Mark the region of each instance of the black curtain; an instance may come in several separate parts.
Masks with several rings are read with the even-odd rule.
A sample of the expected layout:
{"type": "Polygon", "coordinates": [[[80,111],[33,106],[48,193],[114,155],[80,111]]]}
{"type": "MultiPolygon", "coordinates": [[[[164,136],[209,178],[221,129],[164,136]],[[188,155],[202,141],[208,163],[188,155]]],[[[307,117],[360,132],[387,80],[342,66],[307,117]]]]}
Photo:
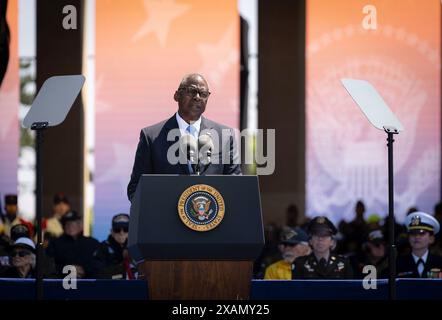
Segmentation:
{"type": "Polygon", "coordinates": [[[10,33],[8,25],[6,20],[6,16],[7,6],[8,0],[1,0],[0,3],[0,87],[6,72],[9,59],[9,51],[10,33]]]}
{"type": "Polygon", "coordinates": [[[248,78],[249,74],[248,63],[249,52],[248,43],[248,33],[249,27],[247,22],[244,18],[240,17],[240,128],[241,130],[247,127],[247,112],[248,90],[248,78]]]}

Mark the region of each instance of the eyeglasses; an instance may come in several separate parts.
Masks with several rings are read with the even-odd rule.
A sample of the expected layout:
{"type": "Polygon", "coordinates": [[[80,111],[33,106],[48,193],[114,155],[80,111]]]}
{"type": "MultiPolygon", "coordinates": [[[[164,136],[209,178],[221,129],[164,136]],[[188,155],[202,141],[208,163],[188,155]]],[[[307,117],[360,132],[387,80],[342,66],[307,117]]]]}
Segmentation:
{"type": "Polygon", "coordinates": [[[181,87],[177,90],[184,90],[188,96],[194,97],[198,94],[203,99],[207,99],[211,93],[209,91],[201,90],[196,89],[198,88],[192,87],[181,87]]]}
{"type": "Polygon", "coordinates": [[[128,227],[121,227],[119,228],[113,228],[113,232],[116,233],[120,233],[122,231],[126,233],[128,233],[128,227]]]}
{"type": "Polygon", "coordinates": [[[18,255],[20,257],[24,257],[30,255],[31,253],[27,251],[14,251],[11,253],[11,257],[14,257],[18,255]]]}

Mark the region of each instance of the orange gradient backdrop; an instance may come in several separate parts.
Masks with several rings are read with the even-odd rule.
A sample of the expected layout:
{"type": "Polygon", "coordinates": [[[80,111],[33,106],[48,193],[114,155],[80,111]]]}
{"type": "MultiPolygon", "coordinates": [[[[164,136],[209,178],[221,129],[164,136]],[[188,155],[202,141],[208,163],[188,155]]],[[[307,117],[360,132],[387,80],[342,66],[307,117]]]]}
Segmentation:
{"type": "Polygon", "coordinates": [[[110,216],[119,212],[128,212],[129,204],[126,194],[126,187],[130,176],[140,129],[170,117],[178,109],[173,99],[173,95],[184,74],[194,72],[202,73],[208,81],[212,94],[209,99],[205,115],[209,118],[233,127],[238,127],[239,117],[239,18],[236,0],[215,1],[197,0],[101,0],[96,2],[96,131],[95,154],[95,213],[94,236],[103,239],[110,228],[110,216]]]}

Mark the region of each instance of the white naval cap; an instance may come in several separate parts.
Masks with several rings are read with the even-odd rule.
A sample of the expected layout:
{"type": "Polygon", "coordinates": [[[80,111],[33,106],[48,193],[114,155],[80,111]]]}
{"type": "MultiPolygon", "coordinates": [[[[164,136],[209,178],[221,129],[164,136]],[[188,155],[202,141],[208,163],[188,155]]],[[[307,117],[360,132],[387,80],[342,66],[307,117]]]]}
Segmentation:
{"type": "Polygon", "coordinates": [[[433,232],[433,234],[437,234],[440,229],[440,225],[438,221],[431,215],[423,212],[418,211],[410,214],[406,217],[405,221],[405,225],[407,228],[408,232],[415,230],[422,230],[426,231],[433,232]]]}

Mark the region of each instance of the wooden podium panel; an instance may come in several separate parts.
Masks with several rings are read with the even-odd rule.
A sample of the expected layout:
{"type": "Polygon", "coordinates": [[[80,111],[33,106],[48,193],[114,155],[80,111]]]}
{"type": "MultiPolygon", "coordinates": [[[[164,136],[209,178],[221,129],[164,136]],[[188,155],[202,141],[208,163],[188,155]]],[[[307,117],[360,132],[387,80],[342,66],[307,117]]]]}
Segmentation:
{"type": "Polygon", "coordinates": [[[197,299],[204,300],[245,300],[249,298],[253,267],[253,261],[146,261],[139,265],[140,270],[148,281],[149,299],[156,300],[193,300],[197,299]]]}

